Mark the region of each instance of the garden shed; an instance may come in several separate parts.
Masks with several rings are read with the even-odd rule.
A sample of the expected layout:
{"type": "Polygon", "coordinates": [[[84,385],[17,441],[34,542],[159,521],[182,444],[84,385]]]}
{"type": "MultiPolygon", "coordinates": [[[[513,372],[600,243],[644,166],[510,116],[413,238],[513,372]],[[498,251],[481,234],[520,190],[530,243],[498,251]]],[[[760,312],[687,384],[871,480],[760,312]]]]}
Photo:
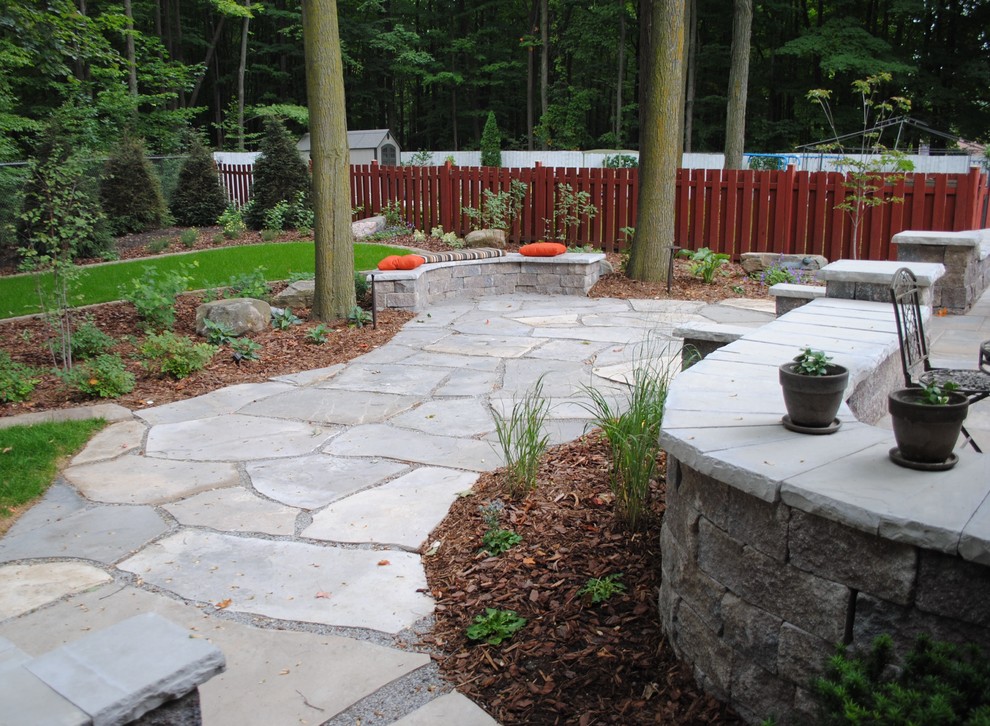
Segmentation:
{"type": "MultiPolygon", "coordinates": [[[[399,164],[401,149],[389,129],[347,131],[350,159],[350,164],[368,164],[376,162],[384,166],[394,166],[399,164]]],[[[308,160],[310,152],[310,133],[305,133],[296,146],[302,155],[308,160]]]]}

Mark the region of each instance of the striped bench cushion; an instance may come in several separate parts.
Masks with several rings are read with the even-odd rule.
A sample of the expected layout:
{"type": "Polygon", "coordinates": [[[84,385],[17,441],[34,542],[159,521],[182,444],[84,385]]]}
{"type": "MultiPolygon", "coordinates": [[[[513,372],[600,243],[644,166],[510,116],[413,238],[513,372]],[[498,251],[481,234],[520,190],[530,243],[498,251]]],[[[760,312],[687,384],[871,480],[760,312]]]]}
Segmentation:
{"type": "Polygon", "coordinates": [[[435,253],[418,253],[425,261],[425,263],[434,263],[456,261],[486,259],[505,256],[505,251],[497,248],[475,248],[471,249],[466,249],[435,253]]]}

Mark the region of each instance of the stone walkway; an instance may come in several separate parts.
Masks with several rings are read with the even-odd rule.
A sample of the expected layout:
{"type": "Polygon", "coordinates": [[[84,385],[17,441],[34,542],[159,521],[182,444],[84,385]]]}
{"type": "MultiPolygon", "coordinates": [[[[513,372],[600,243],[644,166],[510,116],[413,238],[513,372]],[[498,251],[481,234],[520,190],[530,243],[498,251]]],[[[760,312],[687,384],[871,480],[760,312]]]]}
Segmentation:
{"type": "Polygon", "coordinates": [[[445,683],[417,640],[431,626],[433,610],[419,551],[458,494],[471,488],[479,473],[501,465],[492,410],[505,411],[544,373],[544,394],[552,399],[550,434],[555,443],[577,438],[587,424],[585,385],[616,392],[647,339],[652,353],[669,341],[673,326],[690,320],[759,325],[772,317],[769,301],[735,300],[716,305],[674,301],[627,301],[514,295],[437,307],[415,318],[389,343],[347,364],[219,390],[205,396],[136,412],[105,428],[70,464],[43,500],[19,520],[0,543],[0,635],[33,656],[138,613],[154,611],[212,641],[226,654],[228,670],[201,688],[205,724],[491,724],[488,715],[445,683]]]}

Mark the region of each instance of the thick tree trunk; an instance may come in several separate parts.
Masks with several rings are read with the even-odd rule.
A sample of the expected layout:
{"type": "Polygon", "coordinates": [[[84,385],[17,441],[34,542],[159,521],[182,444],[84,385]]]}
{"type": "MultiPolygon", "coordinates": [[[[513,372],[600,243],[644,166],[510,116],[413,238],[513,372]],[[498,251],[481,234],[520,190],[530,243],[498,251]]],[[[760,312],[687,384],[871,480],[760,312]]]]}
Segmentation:
{"type": "Polygon", "coordinates": [[[752,0],[733,0],[733,27],[726,116],[725,169],[742,169],[743,164],[749,61],[751,42],[751,30],[753,9],[752,0]]]}
{"type": "Polygon", "coordinates": [[[353,246],[351,227],[349,152],[347,140],[345,96],[336,0],[303,0],[303,26],[307,89],[310,122],[313,189],[312,201],[315,212],[315,295],[311,316],[325,322],[345,316],[355,304],[353,246]]]}
{"type": "Polygon", "coordinates": [[[674,240],[675,224],[676,177],[681,145],[679,136],[682,116],[682,65],[684,37],[685,0],[651,0],[651,24],[646,102],[640,149],[640,181],[638,217],[627,273],[633,279],[658,282],[665,278],[667,263],[674,240]]]}

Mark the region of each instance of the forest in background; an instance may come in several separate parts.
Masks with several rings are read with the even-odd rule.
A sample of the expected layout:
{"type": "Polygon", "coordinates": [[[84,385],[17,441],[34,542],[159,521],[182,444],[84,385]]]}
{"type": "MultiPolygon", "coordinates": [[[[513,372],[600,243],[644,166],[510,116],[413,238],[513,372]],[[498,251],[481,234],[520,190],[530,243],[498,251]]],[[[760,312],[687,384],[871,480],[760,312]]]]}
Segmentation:
{"type": "MultiPolygon", "coordinates": [[[[391,128],[404,150],[477,148],[488,111],[494,111],[507,148],[637,148],[640,68],[648,0],[338,0],[349,128],[391,128]]],[[[295,0],[0,0],[0,161],[25,158],[33,135],[51,117],[88,148],[105,149],[126,127],[145,138],[150,151],[166,154],[182,148],[182,131],[190,125],[204,130],[217,149],[255,148],[265,115],[281,115],[298,134],[306,127],[306,96],[300,6],[295,0]]],[[[758,0],[753,2],[746,131],[746,151],[780,151],[828,137],[831,133],[819,108],[804,97],[810,88],[831,89],[838,131],[862,129],[862,107],[851,89],[852,81],[883,70],[894,74],[886,93],[911,99],[911,116],[933,128],[979,142],[990,141],[990,1],[981,0],[758,0]]],[[[689,0],[685,151],[723,150],[734,3],[728,0],[689,0]]],[[[936,148],[945,143],[937,137],[923,140],[936,148]]]]}

